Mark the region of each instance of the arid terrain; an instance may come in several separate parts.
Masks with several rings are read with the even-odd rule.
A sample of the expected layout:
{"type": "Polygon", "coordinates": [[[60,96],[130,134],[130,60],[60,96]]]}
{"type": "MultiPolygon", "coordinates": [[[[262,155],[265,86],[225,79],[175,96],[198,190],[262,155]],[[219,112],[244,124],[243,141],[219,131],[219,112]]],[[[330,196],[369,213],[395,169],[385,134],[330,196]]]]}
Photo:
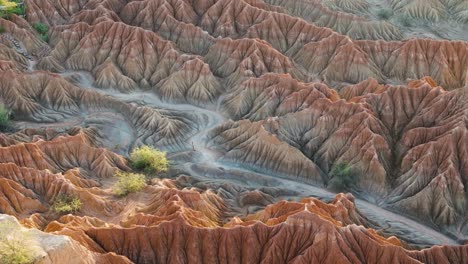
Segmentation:
{"type": "Polygon", "coordinates": [[[0,250],[3,236],[24,236],[34,245],[33,263],[432,263],[468,263],[468,1],[460,0],[24,0],[24,14],[0,15],[0,105],[8,111],[10,122],[0,135],[0,250]],[[147,180],[143,189],[121,197],[114,190],[120,174],[138,172],[130,161],[131,152],[143,145],[166,151],[170,169],[147,180]],[[54,211],[59,197],[76,197],[81,207],[67,214],[54,211]]]}

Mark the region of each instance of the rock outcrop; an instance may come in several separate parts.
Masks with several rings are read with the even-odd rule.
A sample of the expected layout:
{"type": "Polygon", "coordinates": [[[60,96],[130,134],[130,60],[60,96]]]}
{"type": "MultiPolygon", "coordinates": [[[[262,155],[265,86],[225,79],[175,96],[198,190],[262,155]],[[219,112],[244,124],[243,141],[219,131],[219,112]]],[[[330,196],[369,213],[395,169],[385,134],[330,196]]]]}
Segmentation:
{"type": "Polygon", "coordinates": [[[91,251],[86,248],[67,236],[61,236],[44,233],[34,229],[27,229],[21,226],[15,218],[7,215],[2,214],[0,217],[0,233],[8,237],[2,239],[2,247],[5,243],[11,245],[19,245],[28,247],[28,252],[34,260],[34,263],[46,264],[61,263],[65,262],[70,263],[82,263],[117,264],[133,263],[127,258],[111,253],[102,254],[91,251]],[[23,239],[17,244],[18,239],[23,239]]]}

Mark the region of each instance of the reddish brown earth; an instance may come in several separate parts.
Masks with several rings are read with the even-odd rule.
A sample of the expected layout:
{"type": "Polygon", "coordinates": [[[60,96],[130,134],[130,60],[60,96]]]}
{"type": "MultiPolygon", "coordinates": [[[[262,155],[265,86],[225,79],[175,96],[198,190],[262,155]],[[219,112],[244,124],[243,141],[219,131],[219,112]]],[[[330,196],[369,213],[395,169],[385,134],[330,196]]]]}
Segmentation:
{"type": "Polygon", "coordinates": [[[449,15],[454,29],[433,40],[416,24],[405,28],[393,17],[387,20],[375,19],[375,1],[290,0],[26,0],[26,18],[13,15],[8,20],[0,18],[0,25],[6,31],[0,34],[0,101],[12,114],[11,128],[0,134],[0,214],[12,215],[44,241],[62,240],[63,250],[51,250],[46,242],[42,247],[46,258],[39,263],[57,263],[70,253],[83,257],[70,257],[68,262],[86,263],[466,263],[468,259],[468,52],[468,43],[453,37],[466,27],[467,7],[460,0],[386,1],[385,5],[396,15],[433,22],[430,27],[444,27],[449,15]],[[166,150],[171,163],[169,171],[150,181],[142,191],[123,197],[115,196],[113,190],[117,171],[131,171],[127,158],[133,147],[149,145],[166,150]],[[77,196],[84,206],[75,214],[61,215],[51,209],[54,200],[62,194],[77,196]],[[332,171],[345,163],[354,177],[353,185],[343,190],[336,187],[340,180],[332,171]],[[48,25],[49,42],[42,41],[32,26],[38,22],[48,25]],[[410,31],[421,37],[408,39],[410,31]]]}

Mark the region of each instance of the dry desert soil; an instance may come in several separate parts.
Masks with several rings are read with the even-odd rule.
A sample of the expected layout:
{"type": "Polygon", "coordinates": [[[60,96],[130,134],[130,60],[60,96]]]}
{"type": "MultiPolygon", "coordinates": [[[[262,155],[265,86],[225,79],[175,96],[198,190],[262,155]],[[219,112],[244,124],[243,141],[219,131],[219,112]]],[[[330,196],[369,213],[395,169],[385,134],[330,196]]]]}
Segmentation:
{"type": "Polygon", "coordinates": [[[468,263],[468,0],[24,0],[24,14],[0,13],[0,103],[10,120],[0,132],[0,264],[43,263],[269,263],[468,263]],[[115,187],[121,173],[140,173],[130,159],[131,152],[144,145],[167,152],[170,167],[166,172],[148,173],[145,188],[122,197],[115,195],[115,187]],[[30,248],[28,262],[6,259],[6,244],[25,238],[30,248]],[[78,198],[82,207],[63,214],[54,209],[55,202],[63,196],[78,198]]]}

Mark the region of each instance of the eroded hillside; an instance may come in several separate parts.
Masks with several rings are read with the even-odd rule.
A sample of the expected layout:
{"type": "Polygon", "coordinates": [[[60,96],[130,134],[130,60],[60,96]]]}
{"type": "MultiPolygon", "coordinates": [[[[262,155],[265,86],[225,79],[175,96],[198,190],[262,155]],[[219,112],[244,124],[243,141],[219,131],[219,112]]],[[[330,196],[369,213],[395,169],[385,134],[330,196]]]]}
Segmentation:
{"type": "MultiPolygon", "coordinates": [[[[63,244],[64,252],[75,251],[84,258],[69,258],[71,263],[425,263],[464,263],[468,258],[468,57],[466,1],[452,0],[415,1],[247,0],[25,0],[26,16],[11,15],[0,19],[0,101],[12,116],[11,127],[0,134],[0,213],[16,217],[23,226],[40,229],[33,237],[54,237],[63,244]],[[119,172],[134,171],[127,158],[133,149],[146,144],[167,151],[171,168],[148,182],[142,190],[121,198],[113,190],[119,172]],[[71,214],[57,214],[53,209],[55,200],[68,194],[82,201],[82,208],[71,214]],[[350,175],[343,186],[339,168],[350,175]],[[438,35],[433,32],[451,25],[451,30],[438,35]],[[40,34],[37,24],[48,29],[40,34]],[[431,20],[429,28],[421,25],[431,20]]],[[[42,263],[55,263],[63,253],[48,250],[42,245],[42,263]]],[[[22,230],[11,218],[4,218],[18,230],[22,230]]]]}

